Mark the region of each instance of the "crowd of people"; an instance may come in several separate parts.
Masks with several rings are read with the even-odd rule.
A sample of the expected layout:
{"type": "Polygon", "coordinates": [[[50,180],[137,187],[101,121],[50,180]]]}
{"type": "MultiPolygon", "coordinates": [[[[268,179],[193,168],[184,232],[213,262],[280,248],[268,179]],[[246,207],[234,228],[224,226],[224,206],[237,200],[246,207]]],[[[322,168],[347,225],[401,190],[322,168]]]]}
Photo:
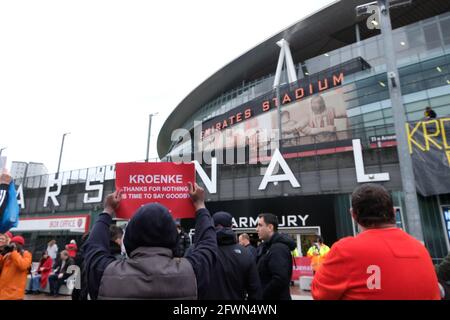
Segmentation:
{"type": "Polygon", "coordinates": [[[49,287],[48,295],[53,296],[58,296],[60,288],[72,274],[68,267],[74,264],[74,260],[70,255],[69,251],[65,250],[61,251],[57,258],[57,247],[55,239],[50,241],[47,248],[43,253],[38,263],[33,266],[32,255],[29,251],[24,249],[25,244],[25,240],[21,235],[14,236],[10,231],[0,235],[0,300],[19,300],[24,298],[25,293],[30,294],[39,294],[43,292],[49,287]]]}
{"type": "MultiPolygon", "coordinates": [[[[39,292],[48,286],[50,295],[57,295],[73,273],[73,264],[79,268],[80,285],[72,290],[73,300],[120,299],[280,300],[289,300],[294,257],[298,245],[291,237],[278,231],[278,218],[272,214],[259,214],[256,230],[260,243],[257,249],[252,245],[248,234],[237,235],[233,227],[231,213],[221,211],[211,215],[205,204],[205,190],[196,184],[189,184],[189,193],[196,211],[195,234],[191,243],[190,237],[183,231],[179,222],[174,220],[167,208],[157,203],[150,203],[139,208],[124,229],[113,224],[113,217],[122,200],[122,193],[118,191],[106,197],[103,210],[88,234],[84,235],[79,247],[74,239],[59,253],[56,240],[50,241],[36,268],[32,268],[32,254],[24,249],[25,239],[10,233],[0,234],[0,299],[23,299],[26,288],[30,294],[39,292]]],[[[449,281],[450,261],[448,256],[440,266],[434,266],[425,246],[395,225],[395,215],[391,196],[384,187],[374,184],[360,185],[353,193],[351,215],[362,231],[358,236],[339,239],[330,249],[319,236],[307,253],[314,271],[311,287],[313,299],[441,299],[449,281]]],[[[11,180],[7,174],[1,174],[0,187],[4,191],[11,180]]]]}

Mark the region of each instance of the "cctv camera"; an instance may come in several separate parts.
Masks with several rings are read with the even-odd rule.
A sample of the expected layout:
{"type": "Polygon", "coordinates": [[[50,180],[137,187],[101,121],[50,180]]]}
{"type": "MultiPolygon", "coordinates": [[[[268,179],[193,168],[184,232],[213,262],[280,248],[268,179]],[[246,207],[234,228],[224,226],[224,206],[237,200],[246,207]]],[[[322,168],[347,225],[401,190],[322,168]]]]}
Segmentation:
{"type": "Polygon", "coordinates": [[[356,14],[357,16],[361,16],[366,14],[370,14],[371,10],[372,12],[372,7],[377,5],[377,1],[374,1],[372,2],[357,6],[355,10],[356,10],[356,14]]]}
{"type": "Polygon", "coordinates": [[[388,77],[391,81],[392,87],[396,87],[397,86],[396,81],[396,74],[393,72],[389,72],[388,75],[388,77]]]}

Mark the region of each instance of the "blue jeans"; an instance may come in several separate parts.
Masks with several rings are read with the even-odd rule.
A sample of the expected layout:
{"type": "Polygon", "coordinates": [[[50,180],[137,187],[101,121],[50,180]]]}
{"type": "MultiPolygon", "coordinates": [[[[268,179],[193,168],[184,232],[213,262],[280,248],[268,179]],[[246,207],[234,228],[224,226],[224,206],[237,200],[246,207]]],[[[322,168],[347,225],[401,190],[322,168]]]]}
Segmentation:
{"type": "Polygon", "coordinates": [[[33,291],[39,291],[40,289],[40,283],[41,275],[35,275],[37,276],[32,276],[30,283],[30,290],[33,291]]]}

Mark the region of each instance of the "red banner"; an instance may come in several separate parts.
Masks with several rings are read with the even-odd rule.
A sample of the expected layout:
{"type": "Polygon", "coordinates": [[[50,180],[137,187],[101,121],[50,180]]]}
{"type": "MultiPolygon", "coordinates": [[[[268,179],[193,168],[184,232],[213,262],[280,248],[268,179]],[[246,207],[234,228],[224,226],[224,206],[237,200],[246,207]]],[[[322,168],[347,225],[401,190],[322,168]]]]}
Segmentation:
{"type": "Polygon", "coordinates": [[[313,271],[311,265],[311,261],[312,260],[307,257],[295,257],[294,260],[293,266],[293,270],[291,278],[292,281],[297,280],[302,276],[313,276],[313,271]]]}
{"type": "Polygon", "coordinates": [[[159,203],[167,207],[174,218],[191,218],[195,217],[195,211],[188,192],[188,182],[195,183],[195,169],[194,164],[178,164],[166,162],[158,163],[116,163],[116,189],[123,191],[123,197],[117,212],[117,218],[130,219],[139,207],[148,203],[159,203]]]}

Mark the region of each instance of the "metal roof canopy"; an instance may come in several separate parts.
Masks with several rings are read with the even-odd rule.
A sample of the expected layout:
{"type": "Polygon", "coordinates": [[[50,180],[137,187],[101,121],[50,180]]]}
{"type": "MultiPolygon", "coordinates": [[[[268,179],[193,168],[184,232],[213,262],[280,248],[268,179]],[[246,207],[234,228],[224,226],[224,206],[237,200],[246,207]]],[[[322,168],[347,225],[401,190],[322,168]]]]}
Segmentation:
{"type": "MultiPolygon", "coordinates": [[[[172,131],[182,126],[187,117],[195,112],[209,101],[232,89],[241,85],[243,81],[251,81],[275,72],[280,48],[275,43],[283,38],[289,42],[293,58],[296,63],[345,46],[356,42],[355,27],[356,22],[360,25],[361,40],[380,34],[380,30],[368,30],[365,24],[365,18],[357,18],[355,10],[356,6],[369,2],[368,0],[345,0],[335,2],[276,34],[243,54],[219,70],[194,89],[172,112],[165,122],[158,136],[157,147],[160,158],[166,155],[171,142],[171,135],[172,131]]],[[[435,16],[450,10],[450,0],[414,0],[411,5],[391,12],[391,19],[393,29],[435,16]]]]}

